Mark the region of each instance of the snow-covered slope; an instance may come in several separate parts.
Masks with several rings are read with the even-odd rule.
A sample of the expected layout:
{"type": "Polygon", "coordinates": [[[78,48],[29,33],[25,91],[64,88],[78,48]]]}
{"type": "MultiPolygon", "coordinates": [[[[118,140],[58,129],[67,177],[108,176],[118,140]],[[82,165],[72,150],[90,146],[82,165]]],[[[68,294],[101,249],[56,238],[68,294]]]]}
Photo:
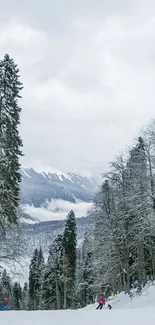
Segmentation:
{"type": "Polygon", "coordinates": [[[5,312],[1,312],[0,315],[1,324],[6,325],[67,325],[104,325],[136,325],[138,324],[143,325],[147,325],[145,324],[154,325],[155,323],[155,309],[152,308],[146,311],[145,309],[123,310],[110,310],[112,311],[107,310],[103,312],[97,311],[86,311],[82,310],[74,311],[50,311],[22,312],[18,311],[12,312],[13,311],[5,312]]]}
{"type": "MultiPolygon", "coordinates": [[[[128,294],[123,292],[122,292],[114,297],[109,297],[105,306],[105,311],[107,308],[107,304],[109,303],[112,307],[114,309],[126,309],[145,308],[149,309],[147,308],[153,307],[155,311],[155,282],[153,286],[152,282],[148,282],[144,288],[142,290],[141,294],[137,294],[136,291],[136,289],[131,290],[133,296],[130,298],[128,294]]],[[[96,303],[97,304],[87,306],[87,307],[83,308],[87,310],[95,310],[98,304],[96,303]]]]}
{"type": "Polygon", "coordinates": [[[148,283],[142,291],[141,296],[137,295],[134,289],[132,302],[127,294],[122,293],[113,298],[111,297],[109,301],[113,307],[111,311],[106,308],[101,311],[95,311],[96,305],[97,304],[89,306],[85,308],[74,311],[69,310],[63,311],[53,311],[55,310],[47,311],[16,311],[0,312],[0,318],[1,324],[6,325],[52,325],[95,325],[93,324],[101,325],[132,325],[138,325],[136,324],[144,325],[148,324],[153,325],[155,324],[155,286],[148,283]]]}

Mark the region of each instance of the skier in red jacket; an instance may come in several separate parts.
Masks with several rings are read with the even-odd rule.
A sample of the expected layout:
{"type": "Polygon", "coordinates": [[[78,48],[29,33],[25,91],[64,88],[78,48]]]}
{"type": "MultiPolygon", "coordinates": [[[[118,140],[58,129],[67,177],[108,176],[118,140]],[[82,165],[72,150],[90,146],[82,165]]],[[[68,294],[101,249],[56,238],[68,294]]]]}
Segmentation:
{"type": "Polygon", "coordinates": [[[105,298],[102,296],[99,298],[99,304],[97,308],[95,309],[102,309],[106,302],[105,298]]]}

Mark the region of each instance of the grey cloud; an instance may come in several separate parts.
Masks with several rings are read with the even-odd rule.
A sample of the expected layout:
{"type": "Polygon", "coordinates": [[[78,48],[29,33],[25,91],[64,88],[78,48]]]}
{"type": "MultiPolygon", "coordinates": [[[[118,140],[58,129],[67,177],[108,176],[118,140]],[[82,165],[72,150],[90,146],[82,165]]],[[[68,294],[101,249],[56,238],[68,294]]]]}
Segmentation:
{"type": "Polygon", "coordinates": [[[76,17],[96,17],[97,19],[101,19],[105,18],[108,14],[117,14],[121,15],[125,13],[129,14],[139,7],[145,1],[139,1],[129,0],[131,1],[118,0],[117,2],[113,0],[104,0],[106,1],[98,0],[68,0],[64,1],[60,0],[55,1],[47,0],[42,1],[34,0],[33,1],[29,0],[22,2],[19,0],[7,0],[1,3],[1,8],[3,12],[3,19],[7,19],[7,20],[11,18],[22,17],[22,19],[31,23],[35,27],[39,27],[50,30],[48,29],[54,27],[57,34],[60,30],[62,34],[62,27],[64,28],[66,26],[76,17]]]}
{"type": "Polygon", "coordinates": [[[32,161],[37,158],[44,164],[51,164],[55,167],[67,169],[86,167],[90,168],[96,165],[105,166],[115,155],[119,151],[131,142],[133,137],[138,131],[142,124],[146,123],[154,112],[155,62],[154,58],[155,48],[154,42],[155,32],[155,4],[153,0],[148,0],[147,5],[145,0],[114,0],[108,1],[80,0],[56,1],[50,0],[40,1],[36,0],[23,2],[19,0],[6,0],[2,5],[1,9],[4,13],[0,26],[0,56],[7,52],[20,64],[21,78],[24,83],[23,98],[21,104],[23,108],[20,131],[24,142],[24,151],[26,155],[23,161],[32,161]]]}

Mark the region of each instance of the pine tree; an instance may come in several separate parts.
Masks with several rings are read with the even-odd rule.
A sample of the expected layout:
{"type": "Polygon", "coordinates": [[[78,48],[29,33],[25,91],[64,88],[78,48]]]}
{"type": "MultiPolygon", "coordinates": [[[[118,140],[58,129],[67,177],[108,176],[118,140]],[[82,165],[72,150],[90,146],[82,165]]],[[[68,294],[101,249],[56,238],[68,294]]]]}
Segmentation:
{"type": "Polygon", "coordinates": [[[21,308],[22,291],[22,289],[19,283],[15,282],[13,286],[13,290],[12,288],[13,294],[13,309],[16,310],[20,310],[21,308]]]}
{"type": "Polygon", "coordinates": [[[77,250],[77,256],[76,277],[76,286],[77,306],[78,308],[86,306],[86,305],[91,304],[95,302],[95,294],[94,285],[95,281],[94,276],[94,262],[93,251],[93,247],[92,243],[93,243],[90,238],[90,234],[86,231],[82,245],[82,247],[78,247],[77,250]]]}
{"type": "Polygon", "coordinates": [[[63,283],[62,283],[61,262],[62,242],[62,235],[58,235],[51,246],[49,250],[49,254],[47,263],[45,268],[43,286],[43,299],[45,308],[51,307],[51,306],[56,309],[61,309],[62,307],[62,299],[63,293],[62,289],[63,283]]]}
{"type": "Polygon", "coordinates": [[[131,150],[129,159],[127,165],[129,172],[129,189],[130,205],[131,209],[130,218],[130,236],[132,241],[130,245],[130,254],[132,254],[133,261],[132,266],[132,277],[138,281],[140,285],[145,284],[147,278],[146,269],[145,249],[146,239],[149,224],[148,223],[147,198],[147,167],[145,149],[145,144],[143,138],[139,137],[137,145],[131,150]]]}
{"type": "Polygon", "coordinates": [[[18,104],[18,99],[21,98],[20,93],[22,89],[22,84],[19,80],[19,71],[18,67],[10,57],[7,53],[0,62],[0,194],[0,212],[1,222],[17,223],[17,209],[19,205],[19,187],[21,179],[20,170],[20,166],[19,159],[22,154],[21,149],[22,141],[19,135],[18,127],[20,123],[20,115],[21,109],[18,104]]]}
{"type": "Polygon", "coordinates": [[[83,273],[84,289],[84,293],[83,297],[84,301],[83,301],[85,305],[91,304],[94,303],[94,281],[93,256],[93,249],[90,240],[89,240],[87,232],[85,234],[82,250],[83,260],[83,273]]]}
{"type": "Polygon", "coordinates": [[[84,262],[83,253],[81,247],[77,247],[77,257],[76,262],[77,260],[76,267],[76,296],[77,304],[76,304],[78,308],[86,306],[85,305],[85,298],[84,293],[85,285],[83,275],[84,266],[84,262]]]}
{"type": "Polygon", "coordinates": [[[40,300],[39,298],[40,294],[40,271],[39,258],[39,254],[38,249],[35,249],[33,256],[31,260],[29,272],[29,308],[30,310],[34,310],[38,309],[40,300]]]}
{"type": "Polygon", "coordinates": [[[64,308],[74,307],[75,284],[76,278],[76,224],[75,215],[74,211],[70,211],[70,212],[67,217],[65,228],[63,236],[62,251],[62,263],[63,267],[64,285],[64,308]]]}
{"type": "Polygon", "coordinates": [[[42,292],[43,288],[42,290],[43,285],[44,269],[45,265],[44,264],[44,258],[43,253],[41,247],[40,248],[38,256],[38,288],[37,292],[38,308],[41,309],[42,309],[43,305],[42,307],[42,292]]]}
{"type": "Polygon", "coordinates": [[[28,310],[28,284],[26,283],[24,283],[24,286],[22,292],[21,306],[21,310],[28,310]]]}
{"type": "MultiPolygon", "coordinates": [[[[107,289],[108,284],[113,282],[113,278],[116,278],[116,274],[120,272],[120,262],[117,249],[116,248],[117,243],[116,242],[116,238],[115,230],[119,228],[116,226],[115,211],[115,198],[114,200],[115,195],[114,190],[111,183],[108,179],[105,179],[98,194],[96,195],[95,202],[94,211],[91,213],[94,214],[95,221],[94,238],[95,239],[94,246],[94,267],[95,265],[94,271],[96,294],[99,295],[103,295],[107,289]]],[[[114,288],[113,286],[113,290],[117,290],[114,288]]]]}

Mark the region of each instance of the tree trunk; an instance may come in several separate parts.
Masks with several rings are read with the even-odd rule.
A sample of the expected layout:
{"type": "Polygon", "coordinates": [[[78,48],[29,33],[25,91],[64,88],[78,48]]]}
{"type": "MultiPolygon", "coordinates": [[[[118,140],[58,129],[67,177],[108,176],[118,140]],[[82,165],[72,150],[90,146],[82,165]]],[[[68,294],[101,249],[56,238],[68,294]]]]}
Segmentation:
{"type": "Polygon", "coordinates": [[[60,310],[60,294],[59,287],[58,278],[57,271],[55,268],[55,276],[56,290],[56,295],[57,309],[60,310]]]}

